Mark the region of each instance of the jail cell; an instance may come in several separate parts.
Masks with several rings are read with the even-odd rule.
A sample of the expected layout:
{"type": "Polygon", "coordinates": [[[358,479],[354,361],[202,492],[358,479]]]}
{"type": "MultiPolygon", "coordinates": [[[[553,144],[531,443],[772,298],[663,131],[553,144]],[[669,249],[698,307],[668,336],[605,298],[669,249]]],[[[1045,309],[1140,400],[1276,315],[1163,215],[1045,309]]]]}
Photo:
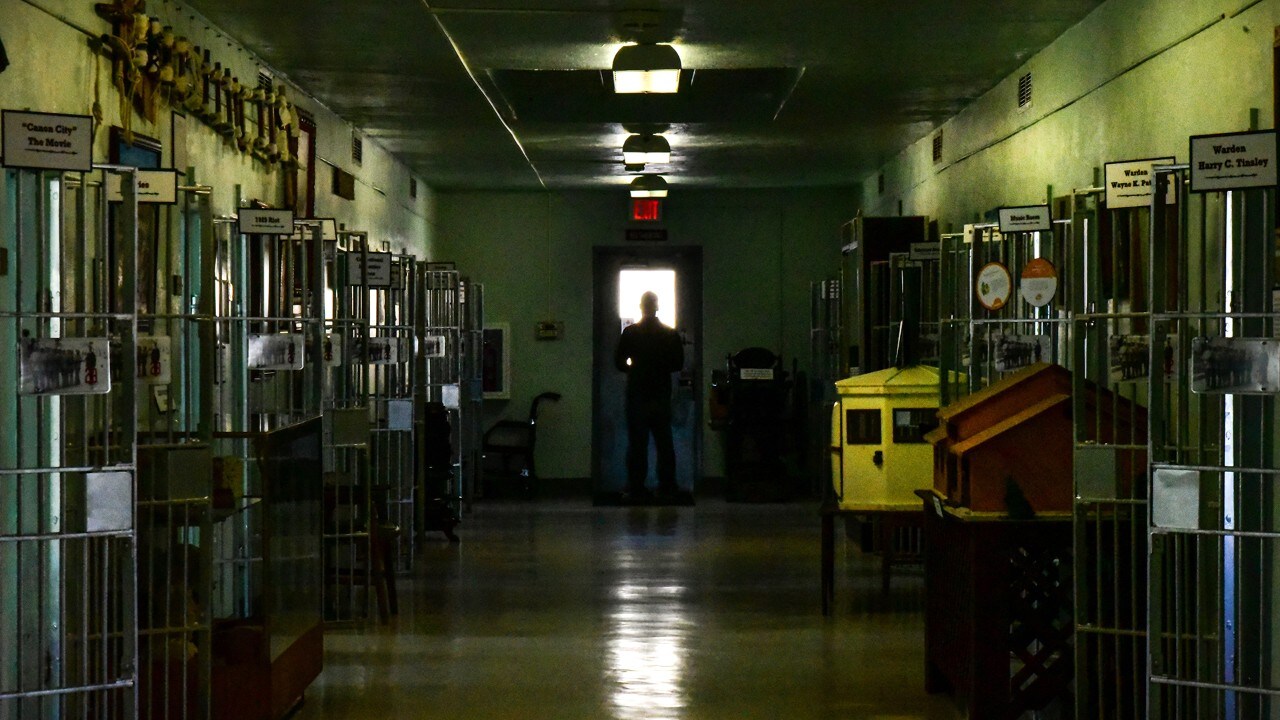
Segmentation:
{"type": "Polygon", "coordinates": [[[0,441],[0,719],[11,720],[54,718],[133,718],[137,715],[136,534],[134,508],[137,414],[135,405],[138,290],[136,259],[138,231],[137,178],[131,168],[103,167],[101,173],[0,170],[0,243],[7,257],[0,275],[0,441]],[[120,202],[110,203],[103,179],[120,186],[120,202]]]}
{"type": "Polygon", "coordinates": [[[212,522],[214,507],[213,470],[213,403],[214,341],[213,264],[204,262],[205,248],[213,248],[213,220],[209,200],[210,188],[190,185],[179,188],[179,205],[143,207],[147,235],[141,240],[156,252],[139,255],[139,274],[155,282],[142,298],[137,346],[138,477],[137,502],[139,625],[139,717],[146,719],[209,718],[212,657],[212,522]]]}
{"type": "Polygon", "coordinates": [[[213,430],[214,498],[212,596],[214,663],[212,688],[214,716],[264,717],[271,698],[290,696],[278,686],[311,679],[317,671],[321,596],[321,472],[300,456],[284,476],[279,475],[280,455],[291,450],[284,441],[321,415],[324,285],[323,253],[318,231],[293,236],[243,235],[236,217],[215,217],[211,256],[214,317],[213,430]],[[276,675],[275,666],[282,661],[296,663],[300,656],[312,665],[276,675]]]}
{"type": "Polygon", "coordinates": [[[371,443],[370,402],[373,372],[370,364],[371,330],[374,296],[371,286],[381,274],[377,258],[370,260],[367,233],[342,231],[325,263],[331,286],[327,292],[326,331],[324,355],[326,383],[324,396],[325,418],[324,472],[323,597],[324,619],[328,623],[363,622],[371,617],[374,592],[374,573],[370,571],[374,550],[373,500],[371,494],[370,455],[371,443]]]}
{"type": "Polygon", "coordinates": [[[1277,541],[1280,535],[1276,513],[1276,395],[1280,388],[1274,293],[1277,260],[1275,188],[1190,193],[1183,189],[1184,167],[1156,172],[1150,254],[1152,271],[1150,401],[1151,458],[1148,571],[1150,659],[1149,718],[1273,718],[1280,693],[1275,641],[1277,541]],[[1178,187],[1176,215],[1165,210],[1168,184],[1178,187]],[[1156,362],[1163,347],[1167,363],[1156,362]],[[1165,226],[1176,216],[1176,231],[1165,226]]]}
{"type": "Polygon", "coordinates": [[[417,277],[415,257],[403,254],[390,256],[390,282],[384,287],[370,287],[370,347],[380,350],[370,361],[369,403],[373,420],[370,441],[370,472],[374,509],[375,549],[385,572],[406,572],[412,569],[414,561],[415,520],[417,497],[414,446],[414,419],[415,365],[413,355],[415,345],[417,277]]]}
{"type": "Polygon", "coordinates": [[[463,307],[461,384],[462,392],[461,420],[463,428],[461,440],[461,451],[463,479],[462,490],[467,507],[483,488],[483,436],[485,432],[483,414],[484,392],[483,382],[484,362],[483,354],[484,340],[484,284],[463,277],[460,281],[460,295],[463,307]]]}
{"type": "Polygon", "coordinates": [[[441,531],[453,539],[453,531],[460,519],[465,498],[462,471],[462,408],[461,387],[464,358],[462,350],[464,317],[459,274],[456,269],[446,269],[434,263],[419,263],[422,308],[420,314],[419,342],[422,348],[423,363],[418,396],[422,431],[420,435],[423,499],[419,516],[419,533],[441,531]]]}
{"type": "Polygon", "coordinates": [[[1066,240],[1070,235],[1070,220],[1053,221],[1052,231],[1001,233],[995,224],[970,225],[963,234],[943,234],[941,244],[938,342],[943,406],[1000,380],[1008,374],[1038,362],[1056,363],[1070,368],[1070,319],[1063,299],[1072,281],[1066,240]]]}
{"type": "Polygon", "coordinates": [[[1164,351],[1151,343],[1149,269],[1146,262],[1153,226],[1163,228],[1160,242],[1167,243],[1178,225],[1177,205],[1163,208],[1161,223],[1152,223],[1151,207],[1108,208],[1102,188],[1086,188],[1073,193],[1073,267],[1081,269],[1070,292],[1073,314],[1074,532],[1076,717],[1123,720],[1146,717],[1146,609],[1148,382],[1153,358],[1163,365],[1164,351]]]}

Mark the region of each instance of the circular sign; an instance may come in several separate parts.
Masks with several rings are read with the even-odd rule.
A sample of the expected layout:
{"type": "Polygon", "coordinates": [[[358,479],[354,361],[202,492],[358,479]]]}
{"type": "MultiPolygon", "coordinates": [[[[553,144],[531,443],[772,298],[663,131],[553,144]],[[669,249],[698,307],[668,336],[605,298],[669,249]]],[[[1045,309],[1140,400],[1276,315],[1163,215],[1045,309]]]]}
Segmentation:
{"type": "Polygon", "coordinates": [[[1008,269],[1002,263],[994,262],[984,266],[978,274],[976,291],[978,300],[987,310],[994,311],[1001,309],[1008,303],[1012,290],[1012,280],[1008,269]]]}
{"type": "Polygon", "coordinates": [[[1025,301],[1035,307],[1044,307],[1053,301],[1058,288],[1058,273],[1052,263],[1042,258],[1037,258],[1030,261],[1024,268],[1021,275],[1020,294],[1025,301]]]}

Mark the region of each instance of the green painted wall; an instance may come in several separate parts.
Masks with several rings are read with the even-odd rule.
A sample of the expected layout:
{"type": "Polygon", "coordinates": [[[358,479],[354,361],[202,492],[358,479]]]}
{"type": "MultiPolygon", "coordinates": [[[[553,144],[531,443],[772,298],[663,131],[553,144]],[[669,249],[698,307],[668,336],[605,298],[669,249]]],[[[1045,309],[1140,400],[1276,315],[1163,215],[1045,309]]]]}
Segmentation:
{"type": "MultiPolygon", "coordinates": [[[[0,108],[91,115],[97,86],[105,126],[97,132],[95,160],[108,161],[106,126],[122,124],[119,95],[111,83],[111,60],[94,56],[84,35],[70,24],[98,34],[110,31],[109,25],[94,14],[94,3],[81,0],[32,0],[48,13],[22,0],[0,0],[0,34],[12,65],[0,76],[0,108]]],[[[370,231],[371,236],[424,257],[430,254],[433,236],[433,193],[420,181],[418,199],[409,198],[410,171],[371,139],[366,137],[363,164],[357,167],[351,159],[351,125],[305,94],[276,71],[274,76],[290,85],[289,96],[299,107],[315,116],[318,128],[316,215],[335,218],[349,229],[370,231]],[[356,198],[352,202],[331,194],[331,162],[356,176],[356,198]]],[[[227,146],[222,138],[195,119],[190,120],[187,144],[190,164],[196,166],[199,182],[214,186],[213,207],[215,214],[234,213],[235,185],[243,186],[243,196],[279,205],[283,199],[281,174],[227,146]]],[[[253,81],[264,64],[181,3],[155,3],[151,11],[199,46],[213,48],[213,59],[230,67],[239,78],[253,81]]],[[[171,111],[163,104],[157,123],[151,124],[134,114],[133,131],[163,141],[166,164],[171,157],[171,111]]]]}
{"type": "Polygon", "coordinates": [[[885,175],[886,192],[877,193],[877,173],[862,179],[865,214],[896,214],[899,200],[907,214],[927,214],[955,227],[996,206],[1041,203],[1050,184],[1056,196],[1094,184],[1094,169],[1114,160],[1173,155],[1186,162],[1188,135],[1248,130],[1251,107],[1260,109],[1260,127],[1272,127],[1272,31],[1280,19],[1280,0],[1112,0],[1098,9],[941,128],[945,153],[941,162],[931,160],[934,132],[887,160],[880,171],[885,175]],[[1031,106],[1017,109],[1018,79],[1032,72],[1034,89],[1031,106]]]}
{"type": "MultiPolygon", "coordinates": [[[[552,389],[565,395],[559,404],[547,407],[539,427],[538,464],[540,475],[551,478],[583,478],[590,475],[592,390],[592,247],[624,244],[628,199],[624,189],[554,193],[442,192],[437,195],[441,259],[455,260],[464,273],[485,284],[487,322],[509,323],[512,329],[512,400],[486,402],[486,425],[499,417],[523,418],[533,395],[552,389]],[[541,343],[534,339],[534,323],[550,318],[565,322],[565,340],[541,343]]],[[[671,245],[702,245],[704,254],[703,381],[709,384],[710,370],[721,367],[728,352],[759,344],[783,353],[787,367],[795,357],[807,368],[809,347],[809,282],[838,273],[840,224],[852,216],[853,189],[792,191],[696,192],[676,188],[664,207],[671,245]]],[[[724,473],[718,438],[706,431],[704,473],[713,477],[724,473]]]]}

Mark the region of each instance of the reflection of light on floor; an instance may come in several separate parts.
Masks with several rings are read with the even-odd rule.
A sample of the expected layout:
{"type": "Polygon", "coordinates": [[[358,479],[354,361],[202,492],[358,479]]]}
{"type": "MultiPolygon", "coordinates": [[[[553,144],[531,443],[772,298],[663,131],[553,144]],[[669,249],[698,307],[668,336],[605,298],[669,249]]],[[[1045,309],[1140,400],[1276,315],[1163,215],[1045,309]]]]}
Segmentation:
{"type": "Polygon", "coordinates": [[[610,699],[616,720],[658,720],[681,717],[687,702],[684,686],[691,623],[687,617],[682,599],[684,587],[661,582],[646,584],[621,584],[614,591],[615,606],[608,616],[610,628],[607,638],[607,669],[612,690],[610,699]]]}

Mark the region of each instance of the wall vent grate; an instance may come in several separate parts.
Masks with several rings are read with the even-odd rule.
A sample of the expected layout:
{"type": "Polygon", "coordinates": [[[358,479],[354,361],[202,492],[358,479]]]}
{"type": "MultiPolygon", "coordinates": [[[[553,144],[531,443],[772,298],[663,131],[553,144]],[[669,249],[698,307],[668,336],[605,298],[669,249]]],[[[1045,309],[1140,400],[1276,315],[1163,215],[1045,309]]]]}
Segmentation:
{"type": "Polygon", "coordinates": [[[1032,74],[1029,72],[1020,77],[1018,84],[1018,106],[1020,109],[1028,107],[1032,100],[1033,83],[1032,78],[1032,74]]]}
{"type": "Polygon", "coordinates": [[[363,161],[363,143],[362,139],[359,135],[353,134],[352,141],[352,160],[358,165],[362,165],[363,161]]]}
{"type": "Polygon", "coordinates": [[[932,160],[936,163],[941,161],[943,157],[943,131],[939,130],[932,140],[932,160]]]}
{"type": "Polygon", "coordinates": [[[878,192],[881,196],[884,194],[886,187],[886,182],[885,175],[882,173],[878,175],[878,192]]]}
{"type": "Polygon", "coordinates": [[[415,199],[418,197],[418,181],[414,178],[410,178],[409,185],[409,192],[410,198],[415,199]]]}

